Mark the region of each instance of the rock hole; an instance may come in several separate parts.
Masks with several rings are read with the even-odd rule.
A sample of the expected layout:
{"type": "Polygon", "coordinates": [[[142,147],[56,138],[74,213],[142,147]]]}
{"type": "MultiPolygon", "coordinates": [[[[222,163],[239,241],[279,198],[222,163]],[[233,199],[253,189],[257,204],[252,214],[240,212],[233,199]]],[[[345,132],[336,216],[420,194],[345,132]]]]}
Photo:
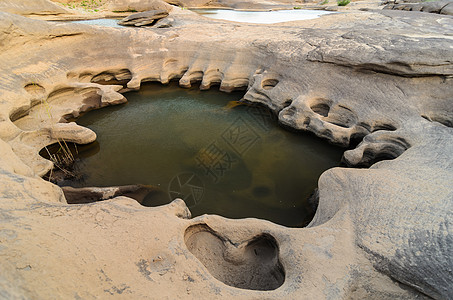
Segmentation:
{"type": "Polygon", "coordinates": [[[311,107],[312,110],[316,113],[322,116],[327,117],[329,112],[330,108],[329,106],[323,103],[319,103],[311,107]]]}
{"type": "Polygon", "coordinates": [[[282,105],[283,107],[284,108],[288,107],[292,104],[293,100],[291,99],[286,100],[282,105]]]}
{"type": "Polygon", "coordinates": [[[382,151],[376,152],[371,149],[367,149],[364,151],[362,161],[358,164],[353,167],[360,168],[367,168],[376,163],[385,160],[389,160],[394,159],[400,155],[396,153],[395,153],[394,149],[390,147],[388,147],[385,149],[380,150],[382,151]]]}
{"type": "Polygon", "coordinates": [[[376,148],[371,146],[365,149],[361,160],[358,164],[354,165],[349,164],[343,157],[342,162],[345,166],[359,168],[367,168],[376,163],[385,160],[390,160],[394,159],[398,157],[411,146],[405,140],[401,138],[396,139],[387,141],[387,144],[384,146],[376,148]]]}
{"type": "Polygon", "coordinates": [[[128,82],[132,79],[132,73],[127,69],[118,69],[120,70],[115,70],[105,71],[100,73],[96,75],[91,78],[91,82],[94,83],[105,85],[121,85],[126,86],[128,82]]]}
{"type": "Polygon", "coordinates": [[[74,88],[70,87],[66,87],[58,89],[57,89],[53,91],[48,95],[47,102],[50,102],[58,98],[66,98],[66,99],[74,95],[74,88]]]}
{"type": "Polygon", "coordinates": [[[275,87],[279,82],[278,80],[274,79],[267,79],[262,81],[262,88],[266,90],[269,90],[275,87]]]}
{"type": "Polygon", "coordinates": [[[375,132],[380,130],[391,131],[395,131],[397,128],[394,126],[390,124],[386,123],[381,123],[383,124],[375,124],[372,132],[375,132]]]}
{"type": "Polygon", "coordinates": [[[337,126],[344,128],[350,128],[356,125],[358,120],[358,118],[355,112],[348,108],[342,105],[337,105],[333,107],[332,106],[328,113],[328,117],[323,120],[337,126]]]}
{"type": "Polygon", "coordinates": [[[331,105],[330,101],[329,101],[325,99],[317,99],[314,104],[313,103],[310,107],[313,111],[314,112],[324,117],[327,117],[329,113],[330,109],[330,105],[331,105]]]}
{"type": "Polygon", "coordinates": [[[200,260],[200,261],[216,279],[228,285],[242,289],[259,290],[272,290],[276,289],[282,285],[285,279],[285,273],[282,265],[279,259],[279,249],[278,244],[274,237],[268,234],[263,234],[256,236],[249,240],[236,244],[221,236],[205,224],[200,224],[189,227],[185,233],[185,243],[191,253],[200,260]]]}
{"type": "Polygon", "coordinates": [[[361,143],[363,139],[366,135],[365,133],[361,132],[355,132],[357,133],[353,133],[350,137],[349,145],[349,149],[351,149],[355,148],[361,143]]]}
{"type": "Polygon", "coordinates": [[[13,111],[11,113],[9,117],[12,122],[14,122],[23,117],[27,116],[29,113],[31,105],[25,105],[21,107],[20,107],[13,111]]]}
{"type": "Polygon", "coordinates": [[[202,80],[204,74],[203,71],[194,71],[189,74],[190,81],[191,83],[195,83],[202,80]]]}
{"type": "MultiPolygon", "coordinates": [[[[86,83],[91,82],[92,77],[93,79],[93,74],[89,72],[83,72],[79,74],[78,77],[79,82],[83,82],[86,83]]],[[[73,78],[77,78],[77,75],[75,74],[70,74],[72,73],[68,74],[67,75],[68,79],[73,78]]]]}
{"type": "Polygon", "coordinates": [[[45,88],[40,85],[36,83],[30,83],[26,85],[25,84],[24,88],[28,93],[35,97],[44,95],[46,91],[45,92],[45,88]]]}
{"type": "Polygon", "coordinates": [[[369,133],[370,133],[372,128],[371,127],[369,124],[362,122],[360,122],[356,125],[361,127],[363,128],[369,133]]]}

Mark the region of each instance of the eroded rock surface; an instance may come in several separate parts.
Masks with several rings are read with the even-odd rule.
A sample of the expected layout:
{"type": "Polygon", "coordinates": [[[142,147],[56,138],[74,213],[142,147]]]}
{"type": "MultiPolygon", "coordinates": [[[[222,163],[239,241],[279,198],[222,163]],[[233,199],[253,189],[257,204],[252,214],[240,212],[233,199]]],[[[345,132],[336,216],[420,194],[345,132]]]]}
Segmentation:
{"type": "Polygon", "coordinates": [[[409,1],[411,2],[405,1],[394,1],[394,3],[390,3],[385,6],[384,9],[402,10],[409,11],[418,11],[432,13],[442,14],[449,15],[453,15],[453,0],[438,0],[436,1],[429,1],[425,2],[423,1],[417,2],[409,1]]]}
{"type": "Polygon", "coordinates": [[[315,20],[265,26],[206,20],[193,13],[174,8],[170,14],[172,28],[106,28],[69,24],[54,24],[0,12],[0,60],[4,77],[0,83],[0,279],[0,296],[7,298],[94,298],[117,297],[134,298],[277,299],[452,298],[453,256],[451,252],[453,211],[453,127],[453,63],[452,17],[425,13],[415,19],[412,12],[365,12],[328,16],[315,20]],[[176,79],[183,88],[199,82],[201,90],[216,86],[225,92],[244,88],[246,100],[264,104],[278,113],[280,122],[295,129],[309,131],[336,144],[358,146],[344,153],[344,161],[351,166],[373,166],[369,169],[334,168],[325,172],[319,180],[319,209],[308,228],[290,229],[257,219],[233,220],[207,215],[192,219],[183,201],[177,200],[168,205],[152,208],[141,206],[131,198],[121,197],[90,204],[68,205],[60,188],[39,178],[52,168],[52,163],[37,155],[40,149],[59,140],[87,143],[96,138],[90,130],[66,121],[84,111],[125,102],[122,92],[140,88],[141,83],[152,80],[166,83],[176,79]]]}
{"type": "Polygon", "coordinates": [[[228,285],[244,289],[257,290],[274,290],[281,286],[284,282],[285,276],[284,271],[279,258],[279,248],[275,239],[270,235],[265,235],[256,236],[249,240],[243,241],[239,243],[235,243],[222,237],[208,226],[204,224],[190,226],[185,233],[185,243],[191,253],[199,259],[214,277],[228,285]]]}
{"type": "Polygon", "coordinates": [[[307,2],[315,2],[313,1],[287,0],[270,0],[266,1],[254,0],[241,1],[231,0],[167,0],[168,3],[175,4],[179,6],[186,7],[221,7],[239,9],[251,9],[255,10],[264,9],[282,8],[291,9],[295,6],[300,5],[307,2]]]}
{"type": "Polygon", "coordinates": [[[66,14],[71,13],[62,7],[57,5],[49,0],[0,0],[0,11],[24,15],[51,15],[66,14]]]}
{"type": "Polygon", "coordinates": [[[154,10],[168,11],[171,10],[172,6],[161,0],[111,0],[102,6],[102,8],[112,11],[120,11],[140,12],[154,10]]]}
{"type": "Polygon", "coordinates": [[[130,185],[126,186],[104,187],[105,188],[94,187],[76,188],[68,186],[61,187],[68,204],[77,204],[90,203],[98,201],[102,201],[122,196],[128,197],[133,199],[144,206],[150,206],[146,199],[152,199],[152,196],[158,194],[165,193],[162,189],[153,186],[139,185],[130,185]]]}
{"type": "Polygon", "coordinates": [[[136,27],[145,26],[149,26],[156,22],[157,21],[164,18],[168,16],[168,11],[164,10],[153,10],[149,11],[133,14],[127,17],[126,17],[118,22],[119,25],[128,26],[138,26],[136,27]]]}

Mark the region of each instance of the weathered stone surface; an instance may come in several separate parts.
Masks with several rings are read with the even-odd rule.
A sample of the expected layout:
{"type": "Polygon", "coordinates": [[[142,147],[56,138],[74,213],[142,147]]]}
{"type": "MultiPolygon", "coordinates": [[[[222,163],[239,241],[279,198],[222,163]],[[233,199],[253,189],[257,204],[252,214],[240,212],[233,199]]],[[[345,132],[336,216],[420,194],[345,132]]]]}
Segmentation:
{"type": "Polygon", "coordinates": [[[24,15],[50,15],[67,14],[71,12],[55,4],[49,0],[0,0],[0,11],[24,15]]]}
{"type": "Polygon", "coordinates": [[[250,9],[254,10],[267,9],[280,8],[293,9],[294,6],[299,6],[305,3],[314,2],[318,1],[311,1],[289,0],[269,0],[265,1],[257,0],[247,0],[243,1],[231,0],[166,0],[166,2],[183,7],[197,8],[206,7],[221,7],[239,9],[250,9]]]}
{"type": "Polygon", "coordinates": [[[383,9],[403,10],[410,11],[418,11],[432,13],[442,14],[449,15],[453,15],[453,0],[439,0],[437,1],[431,1],[427,2],[419,1],[414,1],[410,2],[406,1],[395,1],[394,3],[386,5],[383,9]]]}
{"type": "Polygon", "coordinates": [[[149,26],[156,22],[156,21],[166,17],[168,16],[168,12],[165,10],[151,10],[153,11],[149,11],[133,14],[127,17],[126,17],[118,22],[119,25],[128,26],[138,26],[136,27],[145,26],[149,26]]]}
{"type": "Polygon", "coordinates": [[[67,186],[62,188],[62,190],[68,203],[71,204],[78,204],[89,203],[111,199],[117,197],[123,196],[131,198],[135,200],[142,205],[147,206],[146,199],[147,196],[152,196],[153,194],[162,193],[163,191],[157,187],[141,185],[129,185],[127,186],[123,186],[100,188],[95,187],[75,188],[67,186]]]}
{"type": "MultiPolygon", "coordinates": [[[[175,8],[168,17],[173,19],[170,29],[105,28],[68,24],[52,24],[0,12],[0,62],[4,76],[0,84],[0,265],[0,296],[34,298],[88,298],[123,297],[127,298],[274,299],[382,299],[452,298],[452,240],[453,152],[453,67],[452,18],[440,15],[393,11],[341,14],[310,21],[263,26],[207,20],[192,13],[175,8]],[[250,101],[263,103],[278,113],[280,122],[296,129],[309,131],[334,143],[345,145],[358,140],[358,146],[344,153],[344,161],[353,166],[372,166],[368,169],[336,168],[326,171],[319,180],[319,209],[308,228],[290,229],[257,219],[232,220],[210,215],[189,219],[190,214],[181,199],[160,207],[142,207],[134,200],[122,197],[90,204],[67,205],[61,189],[37,177],[53,166],[37,154],[42,147],[55,142],[51,126],[63,126],[66,119],[83,111],[126,101],[119,92],[139,88],[143,81],[167,82],[178,79],[180,85],[188,87],[199,81],[203,90],[218,84],[223,91],[246,89],[245,98],[250,101]],[[274,284],[263,281],[238,286],[236,278],[247,278],[255,270],[262,274],[279,268],[279,262],[284,271],[284,283],[278,289],[266,291],[250,289],[274,284]],[[50,107],[52,117],[37,113],[50,107]],[[254,250],[268,255],[253,257],[254,250]],[[263,246],[262,237],[271,242],[263,246]]],[[[58,139],[71,138],[76,128],[69,124],[71,131],[59,130],[58,139]]]]}
{"type": "Polygon", "coordinates": [[[144,11],[157,10],[163,10],[168,12],[172,7],[165,2],[161,0],[109,0],[102,8],[112,11],[138,11],[140,12],[144,11]]]}
{"type": "Polygon", "coordinates": [[[453,3],[451,3],[445,6],[441,9],[440,13],[446,15],[453,15],[453,3]]]}

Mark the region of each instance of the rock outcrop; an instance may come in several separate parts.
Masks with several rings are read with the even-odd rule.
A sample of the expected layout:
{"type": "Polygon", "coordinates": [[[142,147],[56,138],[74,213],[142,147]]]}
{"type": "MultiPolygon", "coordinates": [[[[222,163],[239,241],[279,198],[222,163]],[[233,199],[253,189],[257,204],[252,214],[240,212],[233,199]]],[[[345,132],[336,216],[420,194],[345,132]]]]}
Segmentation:
{"type": "Polygon", "coordinates": [[[168,16],[168,11],[164,10],[150,10],[152,11],[148,11],[139,13],[131,14],[130,16],[126,17],[118,22],[119,25],[128,26],[135,26],[139,27],[144,26],[150,26],[152,25],[159,20],[164,18],[168,16]]]}
{"type": "Polygon", "coordinates": [[[413,11],[419,11],[424,12],[441,14],[448,15],[453,15],[453,1],[451,0],[425,1],[416,2],[410,1],[406,1],[394,1],[393,3],[389,3],[383,8],[386,9],[398,10],[413,11]]]}
{"type": "Polygon", "coordinates": [[[134,199],[143,206],[150,206],[146,200],[148,196],[152,196],[158,193],[165,193],[158,187],[142,185],[130,185],[126,186],[120,186],[101,188],[92,188],[88,187],[84,188],[76,188],[68,186],[62,187],[63,192],[67,203],[72,204],[92,203],[98,201],[103,201],[122,196],[134,199]]]}
{"type": "Polygon", "coordinates": [[[266,0],[268,1],[254,0],[241,1],[231,0],[166,0],[168,3],[183,7],[197,8],[204,7],[221,7],[239,9],[265,9],[280,8],[293,9],[294,6],[299,6],[304,3],[311,2],[316,2],[314,1],[288,0],[266,0]]]}
{"type": "Polygon", "coordinates": [[[161,0],[111,0],[101,7],[110,11],[120,11],[128,12],[126,11],[135,12],[139,12],[155,10],[160,10],[167,11],[171,10],[172,6],[161,0]]]}
{"type": "Polygon", "coordinates": [[[62,7],[57,5],[49,0],[0,0],[0,11],[17,14],[26,15],[53,15],[66,14],[71,13],[62,7]]]}
{"type": "Polygon", "coordinates": [[[207,20],[193,13],[174,8],[170,14],[172,28],[107,28],[70,24],[54,24],[0,12],[0,61],[4,75],[0,85],[0,296],[4,298],[85,298],[124,297],[128,298],[291,299],[362,299],[366,298],[403,299],[425,298],[446,299],[453,297],[452,253],[453,169],[453,65],[452,18],[448,16],[399,11],[363,12],[325,16],[316,20],[262,26],[207,20]],[[190,213],[181,199],[160,207],[144,207],[130,198],[121,197],[89,204],[68,205],[61,189],[39,177],[51,169],[53,164],[38,155],[40,149],[59,140],[87,143],[95,139],[93,131],[66,121],[87,110],[125,102],[122,92],[139,89],[142,82],[153,81],[165,83],[176,79],[183,88],[199,82],[201,90],[217,86],[223,91],[245,90],[245,100],[264,104],[276,112],[281,123],[294,129],[309,131],[333,143],[345,146],[358,145],[345,152],[343,160],[348,165],[370,168],[336,168],[326,171],[319,179],[319,205],[315,218],[307,228],[292,229],[255,219],[233,220],[211,215],[190,219],[190,213]]]}

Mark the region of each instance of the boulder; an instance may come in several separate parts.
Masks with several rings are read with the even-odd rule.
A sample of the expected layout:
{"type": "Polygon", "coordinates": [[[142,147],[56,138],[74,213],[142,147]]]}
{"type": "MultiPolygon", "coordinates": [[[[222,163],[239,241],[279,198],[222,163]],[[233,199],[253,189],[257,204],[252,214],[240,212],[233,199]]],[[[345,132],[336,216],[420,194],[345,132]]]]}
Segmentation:
{"type": "Polygon", "coordinates": [[[169,15],[168,11],[164,10],[153,10],[149,11],[137,13],[136,13],[124,18],[118,22],[119,25],[128,26],[138,26],[136,27],[145,26],[149,26],[153,24],[157,21],[166,17],[169,15]]]}
{"type": "Polygon", "coordinates": [[[449,15],[453,15],[453,0],[449,0],[431,1],[427,2],[421,1],[414,2],[413,0],[409,1],[405,0],[406,1],[397,1],[393,4],[389,4],[384,7],[384,9],[400,10],[411,11],[418,11],[432,13],[449,15]]]}

